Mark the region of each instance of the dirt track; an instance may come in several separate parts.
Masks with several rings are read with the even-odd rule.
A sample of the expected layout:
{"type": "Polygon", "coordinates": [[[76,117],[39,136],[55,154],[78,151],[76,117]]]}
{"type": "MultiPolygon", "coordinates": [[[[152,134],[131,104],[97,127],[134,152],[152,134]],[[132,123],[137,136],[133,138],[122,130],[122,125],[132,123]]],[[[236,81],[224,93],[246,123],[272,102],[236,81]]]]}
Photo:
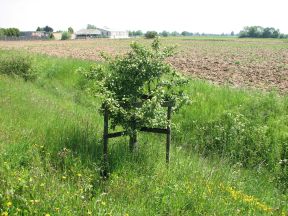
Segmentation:
{"type": "MultiPolygon", "coordinates": [[[[218,84],[227,84],[239,87],[245,87],[269,90],[275,89],[284,93],[288,93],[288,41],[271,39],[264,40],[242,39],[188,38],[190,39],[181,38],[177,39],[166,39],[162,41],[166,45],[178,44],[178,54],[169,60],[175,67],[184,73],[194,77],[211,81],[218,84]]],[[[94,60],[100,61],[99,53],[103,50],[110,53],[124,53],[128,48],[132,40],[120,40],[98,39],[96,40],[88,40],[84,41],[80,40],[68,41],[14,41],[12,42],[0,41],[0,49],[22,49],[30,52],[46,54],[55,56],[94,60]]],[[[137,39],[146,44],[152,41],[137,39]]]]}

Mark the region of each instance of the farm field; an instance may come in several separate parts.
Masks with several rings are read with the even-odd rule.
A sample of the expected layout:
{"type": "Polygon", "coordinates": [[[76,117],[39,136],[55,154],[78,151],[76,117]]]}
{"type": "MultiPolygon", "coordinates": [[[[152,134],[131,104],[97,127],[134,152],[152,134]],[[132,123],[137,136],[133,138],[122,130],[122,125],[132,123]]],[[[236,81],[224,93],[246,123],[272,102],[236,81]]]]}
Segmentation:
{"type": "MultiPolygon", "coordinates": [[[[103,118],[98,111],[100,105],[99,100],[87,95],[80,87],[81,77],[77,69],[88,69],[93,64],[102,63],[98,53],[103,50],[110,53],[123,53],[129,49],[130,40],[45,41],[29,42],[0,42],[0,59],[12,59],[19,54],[31,59],[33,70],[37,76],[34,80],[28,81],[0,70],[0,215],[114,215],[118,216],[141,215],[277,215],[288,216],[288,165],[287,161],[288,145],[288,102],[287,67],[288,43],[283,40],[241,40],[234,38],[171,38],[161,41],[166,45],[178,44],[178,53],[175,58],[170,59],[171,63],[189,77],[189,85],[184,89],[193,101],[173,116],[171,160],[168,168],[165,162],[165,136],[140,133],[139,138],[139,150],[132,154],[129,150],[127,137],[109,140],[110,179],[106,180],[101,179],[103,118]]],[[[149,44],[149,40],[137,39],[140,43],[149,44]]]]}
{"type": "MultiPolygon", "coordinates": [[[[178,45],[178,54],[169,60],[176,68],[192,77],[207,80],[217,84],[223,84],[237,87],[270,90],[278,91],[285,94],[288,90],[288,41],[277,39],[241,39],[230,37],[179,37],[175,38],[162,38],[162,42],[166,45],[178,45]]],[[[114,54],[119,54],[123,53],[129,48],[129,44],[134,40],[148,45],[152,41],[142,39],[112,40],[108,39],[99,39],[95,40],[82,40],[60,41],[31,41],[21,42],[13,41],[9,42],[5,41],[0,41],[0,49],[19,49],[34,53],[39,53],[53,56],[74,58],[97,61],[101,61],[99,55],[101,51],[114,54]]]]}

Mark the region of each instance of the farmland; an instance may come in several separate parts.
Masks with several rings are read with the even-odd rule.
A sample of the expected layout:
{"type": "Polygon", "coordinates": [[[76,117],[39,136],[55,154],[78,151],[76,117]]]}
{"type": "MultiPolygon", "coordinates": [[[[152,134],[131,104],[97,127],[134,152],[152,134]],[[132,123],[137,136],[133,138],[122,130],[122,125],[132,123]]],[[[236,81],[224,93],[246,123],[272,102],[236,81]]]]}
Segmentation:
{"type": "MultiPolygon", "coordinates": [[[[99,111],[100,101],[88,95],[78,86],[81,79],[78,68],[89,69],[91,64],[103,63],[99,53],[103,50],[112,54],[122,54],[129,49],[130,40],[111,40],[105,39],[80,41],[54,41],[0,42],[0,59],[9,59],[19,55],[31,58],[33,70],[37,76],[35,80],[27,81],[17,76],[10,76],[7,70],[0,72],[0,211],[1,215],[154,215],[287,215],[288,211],[287,181],[288,124],[287,67],[288,43],[284,40],[262,40],[227,38],[163,38],[164,45],[178,45],[178,54],[168,61],[189,78],[189,84],[184,89],[192,101],[173,116],[171,159],[169,167],[165,164],[165,136],[140,133],[139,138],[139,149],[132,154],[129,150],[127,137],[122,137],[109,141],[110,178],[106,180],[101,179],[103,118],[99,111]]],[[[137,41],[149,45],[151,40],[137,39],[137,41]]]]}
{"type": "MultiPolygon", "coordinates": [[[[246,88],[260,89],[269,91],[274,90],[285,94],[288,90],[288,40],[273,39],[245,39],[214,37],[186,37],[178,38],[165,38],[161,41],[166,45],[177,45],[178,54],[169,60],[176,68],[192,77],[207,80],[217,84],[223,84],[237,87],[246,88]]],[[[97,61],[101,61],[99,55],[101,51],[114,54],[121,54],[127,51],[132,40],[113,40],[99,39],[97,40],[90,40],[58,41],[6,42],[0,41],[0,48],[5,49],[19,49],[34,53],[38,53],[61,57],[65,57],[97,61]]],[[[150,40],[137,39],[133,39],[145,44],[149,44],[150,40]]]]}

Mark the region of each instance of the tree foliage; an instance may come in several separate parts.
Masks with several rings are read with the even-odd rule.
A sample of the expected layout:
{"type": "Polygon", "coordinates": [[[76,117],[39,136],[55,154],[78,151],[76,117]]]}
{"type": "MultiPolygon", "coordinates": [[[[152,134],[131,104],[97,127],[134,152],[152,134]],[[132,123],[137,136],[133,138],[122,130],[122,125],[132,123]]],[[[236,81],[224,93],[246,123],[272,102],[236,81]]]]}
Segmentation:
{"type": "Polygon", "coordinates": [[[180,34],[183,36],[193,36],[193,33],[192,32],[184,31],[180,34]]]}
{"type": "Polygon", "coordinates": [[[37,31],[43,31],[47,33],[52,33],[54,31],[53,28],[47,25],[48,26],[43,27],[39,27],[39,25],[36,30],[37,31]]]}
{"type": "Polygon", "coordinates": [[[176,31],[172,31],[174,32],[171,32],[171,36],[180,36],[180,33],[176,31]]]}
{"type": "Polygon", "coordinates": [[[96,29],[97,27],[96,26],[91,24],[87,24],[87,28],[85,29],[96,29]]]}
{"type": "Polygon", "coordinates": [[[0,36],[15,37],[19,37],[20,35],[20,30],[17,28],[6,28],[8,29],[1,28],[0,31],[0,36]]]}
{"type": "Polygon", "coordinates": [[[266,27],[266,28],[259,26],[246,26],[248,27],[244,27],[244,28],[241,32],[240,30],[239,37],[242,38],[246,37],[257,38],[279,38],[281,34],[280,33],[279,29],[276,29],[272,27],[266,27]]]}
{"type": "Polygon", "coordinates": [[[159,34],[164,37],[167,37],[171,34],[169,32],[164,30],[165,31],[163,31],[159,34]]]}
{"type": "Polygon", "coordinates": [[[74,29],[71,27],[69,27],[68,30],[69,33],[72,34],[74,33],[74,29]]]}
{"type": "Polygon", "coordinates": [[[95,97],[102,99],[103,104],[101,112],[104,106],[109,110],[109,114],[113,129],[116,125],[120,125],[129,132],[135,129],[136,123],[136,130],[144,126],[154,126],[165,125],[166,117],[166,113],[161,104],[165,101],[173,101],[175,104],[175,111],[188,101],[188,97],[184,93],[181,87],[188,81],[178,74],[164,59],[173,55],[173,47],[160,49],[159,39],[157,37],[153,42],[151,48],[147,48],[137,43],[132,43],[130,52],[123,56],[118,56],[114,57],[103,55],[106,63],[101,65],[93,66],[88,70],[79,69],[83,76],[82,87],[95,97]]]}
{"type": "Polygon", "coordinates": [[[65,31],[63,32],[62,33],[61,40],[67,40],[71,38],[71,36],[70,32],[65,31]]]}
{"type": "Polygon", "coordinates": [[[129,37],[136,37],[143,36],[143,32],[140,30],[136,30],[138,31],[129,31],[129,37]]]}
{"type": "Polygon", "coordinates": [[[156,38],[158,34],[156,31],[147,31],[145,34],[145,38],[150,39],[156,38]]]}

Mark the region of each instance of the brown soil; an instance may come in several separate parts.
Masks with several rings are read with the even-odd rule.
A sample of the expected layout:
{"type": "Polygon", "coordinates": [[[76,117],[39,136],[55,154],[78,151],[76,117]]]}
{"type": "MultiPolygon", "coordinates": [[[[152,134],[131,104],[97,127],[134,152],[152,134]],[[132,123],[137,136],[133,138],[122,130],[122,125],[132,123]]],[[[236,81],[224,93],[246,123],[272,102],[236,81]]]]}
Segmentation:
{"type": "MultiPolygon", "coordinates": [[[[239,87],[244,87],[268,90],[276,90],[284,93],[288,93],[288,43],[284,40],[268,40],[226,39],[222,40],[212,39],[197,39],[187,40],[181,38],[177,39],[167,39],[163,40],[165,45],[178,44],[178,54],[174,57],[169,59],[172,65],[186,74],[194,77],[211,81],[218,84],[227,84],[239,87]]],[[[120,40],[98,39],[96,40],[53,41],[0,41],[0,49],[20,49],[35,53],[47,54],[52,56],[67,57],[90,60],[101,61],[99,55],[101,51],[120,54],[128,50],[131,40],[120,40]]],[[[138,39],[143,43],[151,43],[148,40],[138,39]]]]}

